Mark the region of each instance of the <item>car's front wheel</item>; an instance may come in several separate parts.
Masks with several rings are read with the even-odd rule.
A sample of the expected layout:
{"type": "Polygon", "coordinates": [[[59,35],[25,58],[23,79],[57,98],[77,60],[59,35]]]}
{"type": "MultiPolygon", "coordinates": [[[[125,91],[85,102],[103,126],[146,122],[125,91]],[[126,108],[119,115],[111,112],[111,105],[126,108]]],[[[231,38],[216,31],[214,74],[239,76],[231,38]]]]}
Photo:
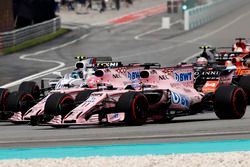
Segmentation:
{"type": "Polygon", "coordinates": [[[128,125],[141,125],[145,123],[147,118],[149,106],[146,96],[141,93],[137,92],[127,92],[123,94],[122,94],[119,99],[117,105],[117,110],[120,112],[124,112],[125,114],[125,118],[124,122],[128,125]]]}
{"type": "Polygon", "coordinates": [[[75,107],[74,102],[74,101],[73,97],[67,94],[59,93],[55,93],[51,95],[50,95],[47,100],[45,104],[44,113],[46,114],[55,116],[60,115],[63,117],[67,114],[75,107]]]}

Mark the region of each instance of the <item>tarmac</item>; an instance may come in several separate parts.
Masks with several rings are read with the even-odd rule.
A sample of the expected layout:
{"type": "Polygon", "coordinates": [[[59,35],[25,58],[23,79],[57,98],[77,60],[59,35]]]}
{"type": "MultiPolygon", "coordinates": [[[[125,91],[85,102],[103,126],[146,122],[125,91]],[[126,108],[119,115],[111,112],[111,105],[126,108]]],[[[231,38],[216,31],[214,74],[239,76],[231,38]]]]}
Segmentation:
{"type": "Polygon", "coordinates": [[[60,12],[56,13],[61,17],[62,25],[65,26],[72,26],[76,25],[81,26],[86,25],[97,26],[106,25],[111,23],[116,20],[114,19],[119,19],[126,20],[126,22],[130,21],[135,19],[135,17],[138,19],[160,13],[167,12],[167,5],[166,0],[134,0],[133,5],[127,7],[125,3],[121,1],[121,5],[120,10],[115,9],[114,4],[111,8],[110,4],[107,4],[107,10],[104,12],[100,13],[100,4],[96,3],[92,3],[92,9],[86,9],[86,7],[80,7],[80,6],[76,4],[75,6],[75,10],[73,11],[71,10],[69,11],[66,6],[61,6],[60,11],[60,12]],[[126,19],[121,19],[124,18],[126,19]]]}

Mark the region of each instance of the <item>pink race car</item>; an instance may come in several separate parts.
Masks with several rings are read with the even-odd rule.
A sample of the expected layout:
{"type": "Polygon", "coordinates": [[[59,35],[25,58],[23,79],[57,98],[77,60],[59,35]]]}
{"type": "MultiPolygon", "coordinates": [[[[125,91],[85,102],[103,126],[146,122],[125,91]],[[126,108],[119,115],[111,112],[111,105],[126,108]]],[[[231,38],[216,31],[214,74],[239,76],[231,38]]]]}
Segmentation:
{"type": "MultiPolygon", "coordinates": [[[[55,117],[48,123],[54,127],[61,127],[75,125],[81,125],[107,123],[124,123],[128,125],[141,125],[149,121],[162,122],[169,121],[175,117],[195,114],[205,110],[213,108],[217,116],[221,119],[239,119],[244,115],[246,108],[245,92],[239,87],[233,86],[220,86],[214,94],[208,94],[206,95],[193,88],[193,67],[189,65],[183,65],[177,67],[165,68],[137,69],[138,76],[132,81],[127,79],[124,89],[117,89],[116,85],[121,78],[125,79],[122,74],[116,74],[114,69],[107,69],[97,70],[94,75],[103,81],[107,75],[113,76],[116,75],[114,80],[108,84],[104,85],[104,89],[92,92],[91,94],[87,91],[82,92],[83,102],[69,112],[63,108],[74,103],[74,98],[66,94],[54,94],[54,98],[48,99],[44,109],[55,117]],[[68,100],[64,100],[63,103],[55,103],[58,96],[63,97],[67,97],[68,100]]],[[[127,71],[124,73],[127,78],[129,71],[127,71]]]]}
{"type": "MultiPolygon", "coordinates": [[[[30,122],[32,126],[35,125],[39,122],[47,123],[49,121],[53,118],[53,116],[57,111],[59,109],[63,112],[59,113],[63,116],[65,115],[77,105],[85,101],[92,92],[99,91],[105,89],[111,89],[110,85],[112,84],[112,89],[121,90],[125,88],[130,81],[125,75],[120,75],[125,71],[131,71],[139,69],[145,67],[138,67],[129,65],[131,66],[116,68],[112,74],[107,73],[101,78],[97,77],[94,75],[90,75],[86,78],[86,82],[83,82],[81,87],[64,88],[56,89],[49,92],[49,94],[36,104],[25,112],[20,111],[15,113],[10,119],[10,121],[16,124],[21,123],[26,123],[30,122]]],[[[105,62],[101,63],[97,63],[96,68],[103,68],[103,70],[111,70],[115,65],[119,66],[122,64],[119,62],[105,62]],[[109,67],[110,69],[106,68],[109,67]]]]}

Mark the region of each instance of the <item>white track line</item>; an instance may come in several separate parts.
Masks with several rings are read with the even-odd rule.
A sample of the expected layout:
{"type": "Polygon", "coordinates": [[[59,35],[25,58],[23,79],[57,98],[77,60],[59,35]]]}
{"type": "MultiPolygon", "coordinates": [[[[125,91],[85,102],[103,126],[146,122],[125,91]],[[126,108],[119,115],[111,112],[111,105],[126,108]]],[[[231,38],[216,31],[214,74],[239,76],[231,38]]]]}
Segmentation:
{"type": "MultiPolygon", "coordinates": [[[[150,31],[145,32],[135,36],[134,39],[137,40],[144,40],[142,39],[141,38],[141,37],[155,32],[159,31],[163,29],[162,27],[158,27],[160,28],[150,30],[150,31]]],[[[178,20],[170,24],[171,27],[172,25],[180,23],[182,20],[180,20],[182,19],[178,20]]]]}
{"type": "MultiPolygon", "coordinates": [[[[170,46],[165,48],[154,50],[142,52],[140,52],[130,55],[122,56],[114,58],[116,59],[127,59],[129,57],[134,57],[138,56],[151,54],[160,52],[167,51],[174,48],[183,46],[190,43],[193,43],[199,40],[206,38],[215,34],[229,27],[248,15],[250,14],[250,10],[249,12],[243,14],[239,16],[230,22],[219,28],[207,34],[198,37],[193,39],[187,40],[179,44],[170,46]]],[[[165,56],[164,54],[163,56],[165,56]]]]}
{"type": "Polygon", "coordinates": [[[25,54],[21,56],[20,57],[21,60],[36,61],[41,62],[54,63],[59,65],[55,67],[38,73],[24,78],[18,80],[1,86],[1,88],[7,88],[15,86],[25,81],[36,79],[47,75],[53,72],[54,71],[59,69],[65,66],[65,63],[60,61],[52,60],[46,60],[35,58],[31,58],[31,56],[35,56],[52,51],[68,46],[74,44],[74,43],[79,41],[87,37],[88,37],[89,34],[85,34],[79,38],[61,45],[54,47],[53,47],[49,49],[39,51],[34,53],[26,54],[25,54]]]}
{"type": "MultiPolygon", "coordinates": [[[[74,43],[87,37],[90,34],[86,34],[79,38],[70,42],[63,44],[59,46],[55,47],[45,50],[39,51],[34,53],[22,55],[19,59],[37,61],[44,62],[48,62],[55,63],[59,64],[59,65],[55,67],[30,76],[24,78],[7,84],[0,86],[3,88],[7,88],[15,86],[26,80],[29,80],[36,79],[49,74],[55,70],[56,70],[66,65],[62,62],[53,60],[45,60],[33,58],[28,58],[28,57],[37,55],[65,47],[74,43]]],[[[146,51],[148,52],[141,52],[131,55],[117,57],[114,59],[120,59],[125,58],[138,56],[140,55],[153,53],[158,52],[166,51],[171,49],[177,47],[183,46],[189,43],[192,43],[204,38],[211,36],[221,31],[237,22],[244,17],[245,17],[250,14],[250,10],[249,12],[243,14],[239,16],[235,19],[221,27],[205,35],[189,40],[184,41],[184,42],[177,45],[172,46],[158,50],[150,51],[152,52],[146,51]]],[[[187,61],[196,56],[197,54],[196,52],[195,54],[185,59],[183,60],[186,61],[187,61]]]]}

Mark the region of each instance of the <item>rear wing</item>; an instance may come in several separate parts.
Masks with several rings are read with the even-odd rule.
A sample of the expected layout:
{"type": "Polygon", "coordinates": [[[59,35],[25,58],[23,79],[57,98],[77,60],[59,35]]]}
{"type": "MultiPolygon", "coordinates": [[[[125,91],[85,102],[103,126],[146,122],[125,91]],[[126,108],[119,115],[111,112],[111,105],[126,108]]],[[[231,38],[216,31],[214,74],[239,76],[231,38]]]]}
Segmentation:
{"type": "Polygon", "coordinates": [[[241,52],[222,52],[215,54],[215,60],[218,61],[222,61],[223,62],[224,61],[231,60],[235,57],[237,57],[241,55],[242,54],[244,53],[241,52]]]}
{"type": "Polygon", "coordinates": [[[112,57],[90,57],[80,56],[76,56],[75,59],[79,61],[85,60],[88,59],[94,59],[98,62],[99,61],[112,61],[112,57]]]}

